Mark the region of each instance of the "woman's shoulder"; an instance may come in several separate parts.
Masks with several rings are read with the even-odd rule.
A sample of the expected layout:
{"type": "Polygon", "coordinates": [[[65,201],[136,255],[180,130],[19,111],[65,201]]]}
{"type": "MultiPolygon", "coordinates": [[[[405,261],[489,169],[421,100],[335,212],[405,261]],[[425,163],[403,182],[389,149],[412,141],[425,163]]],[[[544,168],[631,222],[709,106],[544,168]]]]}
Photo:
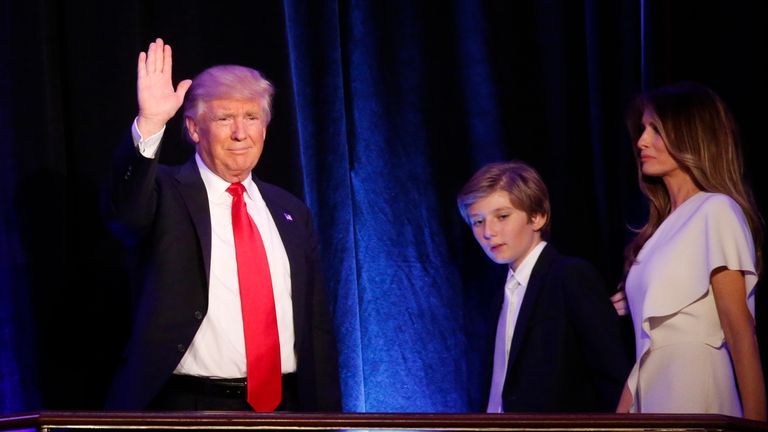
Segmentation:
{"type": "Polygon", "coordinates": [[[699,192],[702,196],[702,205],[706,205],[707,207],[718,208],[739,208],[738,204],[733,198],[726,194],[717,192],[699,192]]]}
{"type": "Polygon", "coordinates": [[[745,214],[739,204],[731,197],[725,194],[719,193],[704,193],[706,194],[695,217],[691,221],[699,221],[694,226],[703,227],[707,232],[706,239],[718,242],[716,239],[724,240],[728,239],[732,240],[738,237],[749,238],[751,241],[751,235],[745,214]]]}
{"type": "Polygon", "coordinates": [[[734,215],[740,219],[744,218],[743,212],[740,206],[733,198],[726,194],[714,192],[701,192],[702,195],[699,207],[699,212],[703,212],[707,217],[730,217],[734,215]]]}

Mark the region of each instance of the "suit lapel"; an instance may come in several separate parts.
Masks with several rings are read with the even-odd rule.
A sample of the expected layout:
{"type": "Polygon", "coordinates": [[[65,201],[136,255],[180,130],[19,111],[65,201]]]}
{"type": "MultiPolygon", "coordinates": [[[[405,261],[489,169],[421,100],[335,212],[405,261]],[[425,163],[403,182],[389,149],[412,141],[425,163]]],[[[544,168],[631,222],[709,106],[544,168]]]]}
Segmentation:
{"type": "Polygon", "coordinates": [[[539,295],[544,288],[546,277],[556,252],[550,245],[546,245],[539,256],[534,266],[525,291],[510,347],[507,370],[510,377],[509,372],[513,367],[514,362],[526,336],[527,330],[530,325],[539,295]]]}
{"type": "MultiPolygon", "coordinates": [[[[254,177],[254,181],[259,189],[262,196],[279,233],[290,264],[300,262],[301,245],[297,244],[296,233],[297,215],[285,209],[281,202],[272,195],[267,187],[264,186],[264,183],[254,177]]],[[[291,275],[293,280],[294,274],[293,265],[291,265],[291,275]]]]}
{"type": "Polygon", "coordinates": [[[303,231],[303,224],[307,222],[302,220],[300,215],[295,214],[290,210],[286,208],[277,195],[272,193],[271,186],[264,183],[253,176],[254,181],[258,187],[278,231],[289,262],[291,281],[291,290],[296,346],[300,344],[303,333],[302,331],[305,315],[305,303],[308,299],[305,292],[306,280],[306,270],[304,252],[310,239],[306,238],[309,234],[303,231]]]}
{"type": "Polygon", "coordinates": [[[180,167],[178,172],[175,177],[179,184],[178,189],[192,220],[199,240],[204,262],[206,277],[206,288],[210,277],[211,245],[212,240],[210,211],[206,189],[201,176],[194,157],[185,164],[180,167]]]}

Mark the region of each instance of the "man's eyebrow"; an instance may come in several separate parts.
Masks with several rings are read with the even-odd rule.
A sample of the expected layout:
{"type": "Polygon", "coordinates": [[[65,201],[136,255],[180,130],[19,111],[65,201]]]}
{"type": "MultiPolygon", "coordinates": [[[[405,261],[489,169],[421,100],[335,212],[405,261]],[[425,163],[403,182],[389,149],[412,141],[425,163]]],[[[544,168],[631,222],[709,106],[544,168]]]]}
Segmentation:
{"type": "Polygon", "coordinates": [[[212,117],[219,117],[223,116],[232,115],[233,111],[232,110],[222,109],[219,109],[215,110],[209,111],[209,115],[212,117]]]}

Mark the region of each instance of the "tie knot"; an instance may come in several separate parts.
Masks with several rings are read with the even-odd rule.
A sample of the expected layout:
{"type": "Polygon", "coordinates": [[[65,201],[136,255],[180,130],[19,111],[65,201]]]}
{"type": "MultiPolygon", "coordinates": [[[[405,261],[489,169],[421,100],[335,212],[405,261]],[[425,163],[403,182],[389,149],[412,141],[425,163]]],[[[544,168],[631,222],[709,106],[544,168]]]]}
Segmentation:
{"type": "Polygon", "coordinates": [[[237,183],[232,183],[226,190],[228,193],[234,197],[242,196],[245,190],[244,186],[239,182],[235,182],[237,183]]]}
{"type": "Polygon", "coordinates": [[[509,292],[513,292],[522,285],[520,283],[514,275],[510,274],[505,285],[505,289],[509,291],[509,292]]]}

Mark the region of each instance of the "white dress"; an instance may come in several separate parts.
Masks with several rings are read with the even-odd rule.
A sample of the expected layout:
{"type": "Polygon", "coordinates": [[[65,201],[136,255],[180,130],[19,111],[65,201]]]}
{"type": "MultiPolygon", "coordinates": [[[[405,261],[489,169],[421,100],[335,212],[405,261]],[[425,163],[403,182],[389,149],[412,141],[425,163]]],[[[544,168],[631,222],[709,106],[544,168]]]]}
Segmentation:
{"type": "Polygon", "coordinates": [[[700,192],[687,200],[667,217],[640,251],[628,275],[625,288],[632,316],[636,341],[636,363],[627,381],[634,400],[632,412],[655,413],[714,413],[743,416],[730,357],[718,316],[710,283],[711,271],[722,266],[744,272],[748,307],[754,318],[754,288],[756,281],[754,243],[743,212],[735,201],[723,194],[700,192]]]}

